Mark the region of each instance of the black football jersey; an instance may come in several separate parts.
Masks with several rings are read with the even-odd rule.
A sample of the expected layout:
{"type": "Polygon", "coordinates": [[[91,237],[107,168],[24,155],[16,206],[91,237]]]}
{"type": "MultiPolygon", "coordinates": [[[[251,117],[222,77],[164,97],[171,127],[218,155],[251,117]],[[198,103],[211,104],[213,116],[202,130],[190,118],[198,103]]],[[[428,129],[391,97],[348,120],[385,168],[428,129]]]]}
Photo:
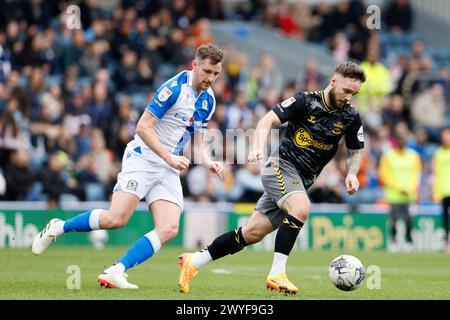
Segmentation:
{"type": "Polygon", "coordinates": [[[364,148],[363,128],[359,112],[349,103],[338,109],[334,109],[326,103],[323,90],[313,92],[300,92],[288,99],[275,105],[272,109],[279,118],[282,123],[288,122],[285,134],[278,151],[280,157],[293,163],[303,180],[305,188],[309,189],[326,164],[332,159],[337,150],[340,139],[345,136],[346,148],[354,150],[364,148]]]}

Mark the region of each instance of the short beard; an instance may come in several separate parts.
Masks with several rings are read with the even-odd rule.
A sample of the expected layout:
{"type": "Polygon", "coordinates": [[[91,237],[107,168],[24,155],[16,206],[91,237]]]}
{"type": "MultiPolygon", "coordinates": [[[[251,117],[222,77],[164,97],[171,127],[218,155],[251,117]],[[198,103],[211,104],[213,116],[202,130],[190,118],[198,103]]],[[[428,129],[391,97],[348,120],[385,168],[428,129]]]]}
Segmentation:
{"type": "Polygon", "coordinates": [[[332,108],[337,109],[338,107],[336,103],[335,89],[334,87],[330,89],[328,96],[330,103],[332,108]]]}
{"type": "Polygon", "coordinates": [[[342,108],[345,104],[339,105],[337,104],[336,99],[335,88],[333,87],[334,88],[330,89],[328,96],[329,96],[329,100],[333,109],[338,109],[342,108]]]}

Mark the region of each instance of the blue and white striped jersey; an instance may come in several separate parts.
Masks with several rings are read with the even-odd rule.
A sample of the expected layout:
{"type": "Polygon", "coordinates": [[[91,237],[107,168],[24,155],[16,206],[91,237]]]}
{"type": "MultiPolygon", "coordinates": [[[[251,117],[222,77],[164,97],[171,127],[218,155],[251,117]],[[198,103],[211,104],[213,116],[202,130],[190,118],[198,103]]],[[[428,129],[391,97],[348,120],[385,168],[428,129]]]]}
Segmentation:
{"type": "MultiPolygon", "coordinates": [[[[161,143],[172,153],[176,155],[181,155],[183,149],[193,134],[195,129],[205,134],[207,128],[207,124],[214,112],[216,103],[213,91],[209,88],[198,95],[196,90],[192,86],[192,71],[184,70],[163,84],[157,91],[153,99],[146,107],[146,111],[161,120],[153,127],[161,143]]],[[[142,155],[149,160],[158,161],[155,157],[160,158],[144,143],[140,137],[136,134],[132,142],[135,147],[134,150],[138,149],[142,155]]]]}

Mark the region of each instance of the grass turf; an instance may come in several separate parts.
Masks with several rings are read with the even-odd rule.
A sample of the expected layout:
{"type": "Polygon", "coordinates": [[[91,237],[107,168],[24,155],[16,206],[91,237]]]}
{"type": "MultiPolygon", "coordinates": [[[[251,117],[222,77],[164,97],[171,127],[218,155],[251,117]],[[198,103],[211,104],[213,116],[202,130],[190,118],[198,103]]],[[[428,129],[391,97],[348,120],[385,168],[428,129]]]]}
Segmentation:
{"type": "Polygon", "coordinates": [[[366,266],[375,265],[379,267],[381,272],[381,289],[369,289],[367,284],[374,284],[374,275],[368,274],[362,286],[355,291],[343,292],[332,286],[327,273],[328,265],[333,258],[343,252],[321,251],[293,252],[289,258],[287,270],[289,279],[301,289],[297,296],[285,296],[265,289],[265,280],[272,261],[272,253],[247,249],[243,252],[211,263],[202,269],[191,284],[189,294],[185,295],[178,292],[177,279],[179,271],[177,256],[184,251],[181,247],[165,247],[153,258],[141,265],[128,271],[130,282],[140,286],[140,290],[121,290],[101,288],[96,281],[97,275],[126,251],[125,247],[110,247],[103,250],[96,250],[86,247],[56,246],[48,249],[42,256],[34,256],[30,250],[16,249],[0,249],[0,300],[21,299],[102,299],[197,300],[238,300],[242,299],[257,300],[286,299],[284,300],[347,299],[355,300],[394,299],[406,300],[415,299],[450,299],[450,255],[443,253],[410,253],[362,252],[347,253],[357,256],[366,266]],[[80,290],[68,289],[67,282],[73,285],[73,270],[69,266],[78,266],[80,271],[81,286],[80,290]]]}

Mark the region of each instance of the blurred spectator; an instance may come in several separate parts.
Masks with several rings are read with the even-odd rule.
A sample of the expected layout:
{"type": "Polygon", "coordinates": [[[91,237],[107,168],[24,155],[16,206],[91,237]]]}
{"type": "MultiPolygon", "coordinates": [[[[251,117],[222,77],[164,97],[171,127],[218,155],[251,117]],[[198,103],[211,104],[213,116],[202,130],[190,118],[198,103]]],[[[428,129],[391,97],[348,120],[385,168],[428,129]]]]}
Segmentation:
{"type": "Polygon", "coordinates": [[[16,149],[11,155],[11,160],[9,164],[5,166],[5,177],[7,185],[5,199],[11,201],[23,201],[27,200],[27,195],[30,188],[32,184],[35,180],[35,177],[31,170],[28,153],[23,149],[16,149]]]}
{"type": "Polygon", "coordinates": [[[275,13],[275,20],[276,24],[283,32],[286,36],[298,39],[303,39],[304,35],[301,29],[297,23],[294,16],[292,12],[292,5],[285,0],[278,0],[277,3],[277,9],[275,13]]]}
{"type": "Polygon", "coordinates": [[[11,69],[10,57],[9,52],[6,51],[2,44],[0,39],[0,83],[5,82],[11,69]]]}
{"type": "Polygon", "coordinates": [[[92,123],[91,124],[96,127],[101,129],[105,135],[108,134],[109,130],[110,122],[112,118],[113,114],[113,103],[110,96],[108,94],[107,88],[104,84],[96,83],[93,88],[93,96],[92,100],[88,104],[88,113],[91,118],[92,123]]]}
{"type": "Polygon", "coordinates": [[[443,127],[445,124],[447,110],[446,105],[443,86],[439,83],[435,83],[427,90],[417,96],[411,106],[411,115],[416,127],[423,127],[427,129],[432,141],[438,142],[439,129],[443,127]]]}
{"type": "Polygon", "coordinates": [[[345,34],[339,32],[335,34],[332,40],[331,47],[332,53],[334,58],[338,63],[342,63],[348,60],[348,56],[350,49],[350,43],[345,35],[345,34]]]}
{"type": "Polygon", "coordinates": [[[0,167],[4,167],[9,161],[10,156],[13,151],[19,148],[22,144],[20,140],[20,128],[15,118],[18,110],[18,100],[14,97],[10,97],[7,103],[6,108],[0,115],[0,167]]]}
{"type": "Polygon", "coordinates": [[[441,203],[442,207],[442,225],[445,232],[446,252],[450,253],[449,223],[450,207],[450,183],[449,185],[450,177],[450,128],[448,126],[442,130],[440,135],[441,139],[441,144],[434,155],[433,170],[435,176],[433,188],[433,196],[434,200],[441,203]]]}
{"type": "Polygon", "coordinates": [[[131,50],[127,50],[122,57],[121,63],[117,70],[115,78],[115,82],[117,83],[117,89],[120,91],[131,92],[135,91],[139,76],[139,72],[137,67],[138,59],[136,52],[131,50]]]}
{"type": "Polygon", "coordinates": [[[86,42],[84,32],[80,30],[76,30],[71,32],[71,42],[68,46],[64,48],[62,53],[63,61],[63,65],[64,71],[70,66],[77,66],[79,72],[80,61],[84,54],[86,49],[86,42]]]}
{"type": "Polygon", "coordinates": [[[214,40],[211,29],[210,22],[209,20],[205,18],[201,18],[193,25],[192,32],[195,40],[193,46],[197,47],[203,44],[212,43],[214,42],[214,40]]]}
{"type": "Polygon", "coordinates": [[[231,201],[252,202],[257,202],[264,192],[264,188],[262,184],[260,176],[261,172],[260,164],[255,164],[247,163],[241,168],[236,172],[234,183],[230,193],[229,194],[229,198],[231,201]]]}
{"type": "Polygon", "coordinates": [[[394,94],[387,97],[386,102],[387,100],[387,105],[383,108],[382,113],[382,117],[383,123],[387,125],[390,129],[392,131],[396,123],[401,122],[408,122],[407,113],[404,100],[402,96],[398,94],[394,94]]]}
{"type": "Polygon", "coordinates": [[[309,39],[311,31],[321,24],[321,19],[317,16],[313,16],[310,7],[306,3],[302,2],[296,2],[292,4],[292,14],[295,22],[302,34],[302,39],[309,39]]]}
{"type": "Polygon", "coordinates": [[[214,200],[213,196],[214,192],[214,186],[211,175],[207,169],[200,165],[196,165],[188,171],[187,176],[187,180],[189,192],[191,196],[191,200],[197,202],[206,202],[214,200]]]}
{"type": "Polygon", "coordinates": [[[91,130],[90,149],[89,153],[85,155],[79,160],[77,164],[78,170],[82,171],[85,170],[90,172],[94,177],[95,181],[101,182],[105,185],[109,185],[110,183],[113,161],[114,163],[114,157],[111,151],[106,148],[106,143],[102,131],[98,129],[91,130]]]}
{"type": "Polygon", "coordinates": [[[228,128],[245,129],[253,127],[253,115],[250,109],[248,108],[247,101],[243,92],[239,92],[236,97],[234,102],[233,102],[228,106],[226,123],[228,128]]]}
{"type": "Polygon", "coordinates": [[[119,108],[118,113],[114,117],[111,124],[109,136],[109,145],[114,153],[116,158],[116,159],[120,160],[127,145],[129,141],[131,141],[135,133],[135,130],[138,118],[139,115],[134,111],[128,96],[123,96],[119,102],[119,108]]]}
{"type": "Polygon", "coordinates": [[[305,91],[314,91],[319,89],[324,83],[325,79],[326,79],[322,73],[320,73],[317,67],[317,60],[313,57],[309,57],[306,61],[304,67],[298,74],[296,84],[297,89],[305,91]]]}
{"type": "Polygon", "coordinates": [[[363,85],[358,96],[358,100],[360,101],[360,105],[359,109],[361,113],[363,113],[368,110],[371,103],[373,103],[376,110],[380,110],[383,96],[389,93],[391,89],[389,70],[379,61],[379,52],[376,48],[368,49],[367,59],[360,64],[366,73],[366,81],[363,85]]]}
{"type": "Polygon", "coordinates": [[[406,137],[404,133],[396,131],[396,144],[393,150],[383,154],[380,163],[380,178],[384,188],[386,201],[390,204],[390,245],[392,250],[397,250],[402,245],[403,240],[398,241],[397,232],[397,219],[403,219],[406,224],[406,248],[412,244],[411,232],[412,228],[412,219],[410,211],[410,204],[415,202],[418,198],[417,190],[419,189],[421,170],[422,170],[419,154],[415,151],[406,147],[406,137]]]}
{"type": "Polygon", "coordinates": [[[67,154],[60,151],[55,153],[50,154],[47,164],[39,172],[37,178],[43,185],[43,192],[46,194],[49,208],[55,208],[59,206],[59,202],[61,194],[71,194],[80,195],[80,192],[76,188],[75,182],[67,176],[66,167],[69,160],[67,154]]]}
{"type": "Polygon", "coordinates": [[[332,8],[327,1],[319,1],[317,5],[313,7],[312,14],[315,20],[319,23],[316,29],[311,30],[309,40],[316,42],[320,42],[325,41],[330,38],[335,30],[332,19],[332,8]]]}
{"type": "Polygon", "coordinates": [[[308,192],[308,194],[312,203],[340,203],[344,202],[343,198],[343,194],[342,187],[340,183],[341,180],[340,175],[335,161],[331,161],[324,169],[316,181],[313,187],[308,192]]]}
{"type": "Polygon", "coordinates": [[[195,7],[197,11],[197,16],[200,17],[206,17],[210,19],[215,19],[220,20],[224,18],[224,11],[222,5],[222,1],[218,0],[195,0],[195,7]]]}
{"type": "Polygon", "coordinates": [[[411,31],[413,23],[413,12],[412,7],[409,0],[395,0],[388,3],[385,15],[381,15],[386,17],[385,21],[388,27],[390,32],[396,33],[405,32],[411,31]]]}
{"type": "Polygon", "coordinates": [[[259,76],[260,83],[259,81],[259,95],[269,88],[276,90],[277,94],[280,94],[282,89],[283,83],[283,76],[280,70],[277,66],[274,60],[273,56],[267,53],[264,53],[260,56],[258,65],[260,78],[259,76]]]}

